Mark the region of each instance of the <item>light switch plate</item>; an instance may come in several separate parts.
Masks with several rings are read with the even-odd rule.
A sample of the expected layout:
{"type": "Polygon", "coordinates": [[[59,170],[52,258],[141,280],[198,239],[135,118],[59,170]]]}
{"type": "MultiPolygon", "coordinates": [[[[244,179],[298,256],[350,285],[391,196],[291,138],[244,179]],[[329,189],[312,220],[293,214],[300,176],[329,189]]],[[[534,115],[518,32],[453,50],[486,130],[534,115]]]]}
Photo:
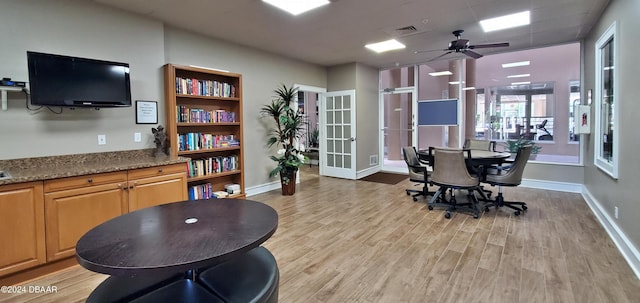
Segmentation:
{"type": "Polygon", "coordinates": [[[135,134],[134,132],[134,142],[141,142],[142,140],[141,134],[140,132],[136,132],[135,134]]]}

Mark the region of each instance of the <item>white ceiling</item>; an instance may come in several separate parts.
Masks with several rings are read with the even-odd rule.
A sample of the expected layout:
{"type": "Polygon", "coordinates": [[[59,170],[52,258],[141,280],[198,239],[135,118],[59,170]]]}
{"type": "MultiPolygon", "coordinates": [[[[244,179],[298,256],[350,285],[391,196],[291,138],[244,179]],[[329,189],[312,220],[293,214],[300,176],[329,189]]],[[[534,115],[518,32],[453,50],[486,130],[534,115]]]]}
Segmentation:
{"type": "Polygon", "coordinates": [[[92,0],[100,3],[151,17],[170,25],[200,33],[212,37],[325,66],[331,66],[344,63],[357,62],[380,68],[408,65],[425,62],[437,56],[440,52],[413,53],[418,50],[445,49],[450,41],[455,39],[451,32],[458,29],[464,30],[462,38],[470,40],[470,44],[477,44],[508,41],[512,45],[508,48],[477,49],[478,54],[486,54],[526,49],[578,41],[585,37],[610,0],[337,0],[316,10],[293,16],[259,0],[92,0]],[[483,33],[477,21],[526,10],[531,10],[531,25],[489,33],[483,33]],[[384,40],[394,38],[406,44],[407,49],[378,54],[364,48],[365,44],[384,40]],[[410,34],[399,34],[396,29],[412,25],[418,30],[410,34]]]}

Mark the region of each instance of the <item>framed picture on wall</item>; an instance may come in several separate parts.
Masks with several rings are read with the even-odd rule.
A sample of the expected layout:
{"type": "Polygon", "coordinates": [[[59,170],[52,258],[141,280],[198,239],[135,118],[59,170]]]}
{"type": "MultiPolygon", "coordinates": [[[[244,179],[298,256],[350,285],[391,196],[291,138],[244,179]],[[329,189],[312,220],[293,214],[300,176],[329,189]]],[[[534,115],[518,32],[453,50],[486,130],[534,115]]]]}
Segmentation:
{"type": "Polygon", "coordinates": [[[158,102],[154,101],[148,101],[136,100],[135,104],[136,110],[136,124],[158,124],[158,115],[157,106],[158,102]]]}

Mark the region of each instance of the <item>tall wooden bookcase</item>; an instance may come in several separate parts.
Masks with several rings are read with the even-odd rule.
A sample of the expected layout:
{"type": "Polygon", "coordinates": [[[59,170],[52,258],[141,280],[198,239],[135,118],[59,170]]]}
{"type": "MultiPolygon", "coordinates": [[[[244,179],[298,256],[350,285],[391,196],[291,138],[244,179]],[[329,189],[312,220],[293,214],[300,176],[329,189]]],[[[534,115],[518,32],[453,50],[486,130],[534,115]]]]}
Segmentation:
{"type": "Polygon", "coordinates": [[[190,158],[189,169],[188,188],[190,199],[202,199],[212,192],[225,190],[226,184],[239,184],[240,193],[230,194],[229,197],[238,198],[245,198],[244,171],[242,96],[242,76],[238,74],[180,65],[168,64],[164,66],[165,86],[167,135],[169,139],[171,155],[190,158]]]}

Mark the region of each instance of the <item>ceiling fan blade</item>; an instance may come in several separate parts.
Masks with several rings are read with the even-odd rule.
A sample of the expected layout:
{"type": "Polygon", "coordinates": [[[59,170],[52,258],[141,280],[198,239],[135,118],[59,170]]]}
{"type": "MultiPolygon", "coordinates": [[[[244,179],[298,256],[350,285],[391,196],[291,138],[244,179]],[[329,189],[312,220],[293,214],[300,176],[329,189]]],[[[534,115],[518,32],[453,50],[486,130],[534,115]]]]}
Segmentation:
{"type": "Polygon", "coordinates": [[[448,51],[438,56],[428,60],[426,61],[429,62],[434,61],[443,57],[451,53],[453,53],[453,51],[448,51]]]}
{"type": "Polygon", "coordinates": [[[473,58],[476,59],[483,57],[484,56],[480,54],[470,50],[465,50],[461,52],[465,53],[464,54],[473,58]]]}
{"type": "Polygon", "coordinates": [[[510,45],[509,42],[501,42],[499,43],[491,43],[485,44],[469,45],[468,48],[471,49],[485,48],[502,47],[507,47],[510,45]]]}
{"type": "Polygon", "coordinates": [[[422,50],[414,51],[414,54],[427,53],[427,52],[442,51],[447,51],[447,49],[433,49],[431,50],[422,50]]]}

